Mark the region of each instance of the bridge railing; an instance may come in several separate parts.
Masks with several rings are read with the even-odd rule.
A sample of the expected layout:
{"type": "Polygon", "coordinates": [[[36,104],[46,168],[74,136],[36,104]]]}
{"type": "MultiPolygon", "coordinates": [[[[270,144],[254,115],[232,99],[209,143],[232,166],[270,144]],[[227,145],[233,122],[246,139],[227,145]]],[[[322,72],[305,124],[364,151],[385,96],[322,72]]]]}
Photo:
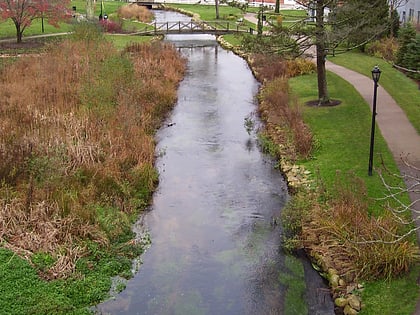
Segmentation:
{"type": "Polygon", "coordinates": [[[215,34],[249,32],[250,30],[246,27],[241,24],[223,21],[189,21],[187,22],[177,21],[175,22],[156,22],[152,25],[146,26],[143,30],[139,30],[136,34],[143,35],[173,34],[190,33],[206,33],[215,34]]]}

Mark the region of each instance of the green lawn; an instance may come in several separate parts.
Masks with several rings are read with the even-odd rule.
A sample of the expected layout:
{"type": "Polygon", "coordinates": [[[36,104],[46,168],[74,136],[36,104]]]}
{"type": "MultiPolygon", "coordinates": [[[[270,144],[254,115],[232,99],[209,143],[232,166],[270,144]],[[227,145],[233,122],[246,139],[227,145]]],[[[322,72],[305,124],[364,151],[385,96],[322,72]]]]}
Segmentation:
{"type": "Polygon", "coordinates": [[[381,59],[364,54],[355,52],[350,52],[338,55],[334,57],[329,57],[330,61],[368,76],[371,76],[372,65],[378,65],[382,72],[379,84],[387,90],[405,112],[408,118],[415,128],[420,134],[420,93],[419,86],[412,80],[408,78],[400,72],[392,67],[389,63],[381,59]]]}
{"type": "MultiPolygon", "coordinates": [[[[331,107],[303,107],[304,118],[311,128],[317,143],[317,148],[312,159],[300,162],[313,172],[317,172],[329,189],[333,186],[337,171],[344,173],[351,172],[365,181],[370,198],[382,197],[386,192],[378,176],[368,176],[368,162],[369,158],[371,113],[369,107],[360,95],[349,83],[333,73],[328,73],[329,90],[332,98],[343,101],[339,106],[331,107]]],[[[301,103],[317,98],[317,85],[316,74],[291,79],[290,83],[293,91],[298,96],[301,103]]],[[[378,130],[375,137],[374,168],[380,168],[382,159],[390,170],[395,173],[399,173],[398,169],[392,156],[388,149],[385,141],[378,130]]],[[[371,209],[376,213],[379,209],[371,209]]]]}
{"type": "MultiPolygon", "coordinates": [[[[16,38],[16,29],[12,21],[10,19],[0,22],[0,38],[16,38]]],[[[60,28],[53,27],[55,26],[49,25],[45,20],[44,25],[44,33],[47,34],[69,32],[73,29],[71,23],[59,23],[60,28]]],[[[32,22],[31,26],[26,29],[23,34],[23,37],[27,36],[38,35],[43,34],[42,29],[41,20],[37,19],[32,22]]]]}
{"type": "MultiPolygon", "coordinates": [[[[119,7],[127,4],[127,2],[123,1],[110,1],[104,0],[103,2],[104,6],[103,9],[103,13],[107,13],[108,15],[117,11],[119,7]]],[[[80,13],[81,14],[86,14],[86,0],[72,0],[70,5],[72,6],[70,7],[76,6],[76,12],[80,13]]],[[[94,9],[95,9],[95,16],[99,16],[101,9],[100,1],[98,0],[94,9]]]]}
{"type": "MultiPolygon", "coordinates": [[[[317,148],[311,160],[298,162],[314,173],[318,175],[328,188],[332,187],[338,170],[344,173],[351,171],[365,182],[369,198],[383,197],[385,190],[376,172],[372,177],[368,176],[368,165],[370,138],[371,113],[368,105],[351,85],[333,73],[328,73],[328,80],[331,97],[343,101],[340,105],[333,107],[313,107],[303,106],[304,119],[310,127],[317,143],[317,148]]],[[[418,296],[419,290],[416,280],[420,268],[416,265],[411,273],[401,278],[384,281],[369,282],[365,284],[366,289],[362,294],[365,306],[360,314],[365,315],[387,314],[412,315],[418,296]]],[[[317,99],[317,86],[316,73],[291,79],[290,84],[293,93],[299,97],[299,103],[303,104],[307,101],[317,99]]],[[[375,144],[374,167],[380,167],[380,157],[382,157],[387,167],[393,172],[398,173],[396,165],[379,130],[377,129],[375,144]]],[[[373,214],[384,214],[384,202],[374,202],[370,209],[373,214]]],[[[408,197],[404,196],[403,200],[408,203],[408,197]]],[[[394,183],[403,183],[394,179],[394,183]]],[[[414,234],[411,240],[415,241],[414,234]]]]}
{"type": "Polygon", "coordinates": [[[122,49],[128,45],[132,43],[146,42],[151,40],[154,37],[150,36],[145,36],[125,35],[118,35],[109,34],[105,35],[108,40],[112,41],[112,42],[118,49],[122,49]]]}

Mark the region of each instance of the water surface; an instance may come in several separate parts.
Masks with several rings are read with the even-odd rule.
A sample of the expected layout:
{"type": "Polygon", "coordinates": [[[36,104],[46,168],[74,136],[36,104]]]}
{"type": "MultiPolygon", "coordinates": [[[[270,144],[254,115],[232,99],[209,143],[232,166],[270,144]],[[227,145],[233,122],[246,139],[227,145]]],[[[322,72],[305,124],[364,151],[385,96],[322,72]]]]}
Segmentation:
{"type": "Polygon", "coordinates": [[[331,306],[317,290],[323,285],[315,276],[309,293],[305,284],[304,268],[299,260],[292,257],[285,257],[280,248],[281,230],[277,218],[288,197],[286,184],[271,159],[260,152],[255,134],[248,135],[243,120],[256,110],[255,96],[259,86],[244,60],[218,46],[211,35],[177,35],[166,38],[174,43],[188,60],[187,73],[179,88],[178,101],[172,113],[156,136],[158,157],[156,165],[160,175],[160,183],[149,212],[144,216],[141,224],[146,226],[151,235],[152,245],[142,257],[143,263],[134,278],[129,281],[125,290],[115,298],[98,306],[98,312],[105,314],[180,314],[262,314],[331,314],[331,306]]]}

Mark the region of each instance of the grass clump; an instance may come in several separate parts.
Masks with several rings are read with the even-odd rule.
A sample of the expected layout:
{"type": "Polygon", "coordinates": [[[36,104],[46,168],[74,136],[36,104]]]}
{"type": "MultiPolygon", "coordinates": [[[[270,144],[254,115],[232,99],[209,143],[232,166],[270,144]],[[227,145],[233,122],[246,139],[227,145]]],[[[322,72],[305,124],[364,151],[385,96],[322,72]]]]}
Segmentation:
{"type": "Polygon", "coordinates": [[[313,141],[312,134],[303,120],[301,109],[289,96],[289,86],[287,81],[289,77],[299,73],[313,70],[313,66],[309,66],[304,62],[299,60],[291,61],[286,61],[280,57],[259,54],[251,56],[250,60],[256,76],[260,82],[264,82],[259,95],[260,102],[259,113],[262,119],[265,123],[265,129],[262,134],[262,138],[266,138],[270,142],[274,142],[278,147],[276,157],[280,159],[285,157],[289,160],[294,161],[300,158],[309,158],[313,147],[313,141]]]}
{"type": "Polygon", "coordinates": [[[153,13],[149,10],[146,7],[135,4],[128,4],[130,5],[125,5],[118,8],[117,13],[120,18],[125,19],[134,19],[134,20],[146,23],[151,22],[153,19],[153,13]]]}
{"type": "Polygon", "coordinates": [[[322,255],[325,260],[321,263],[340,272],[348,284],[361,279],[367,280],[388,279],[408,272],[411,266],[418,261],[418,246],[408,239],[400,240],[396,235],[403,235],[407,227],[395,220],[393,216],[386,213],[379,217],[369,215],[366,190],[362,180],[351,176],[342,177],[338,175],[333,194],[334,198],[330,198],[326,203],[316,203],[302,225],[302,231],[303,246],[309,251],[313,251],[312,256],[322,255]]]}

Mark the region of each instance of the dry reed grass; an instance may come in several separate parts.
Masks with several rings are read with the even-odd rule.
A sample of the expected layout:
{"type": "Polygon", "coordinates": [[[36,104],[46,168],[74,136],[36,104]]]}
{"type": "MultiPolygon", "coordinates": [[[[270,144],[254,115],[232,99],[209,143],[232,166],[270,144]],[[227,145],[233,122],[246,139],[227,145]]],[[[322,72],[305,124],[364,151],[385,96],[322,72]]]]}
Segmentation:
{"type": "Polygon", "coordinates": [[[419,259],[418,247],[409,240],[398,241],[396,236],[406,227],[389,216],[376,217],[368,215],[368,205],[363,196],[366,196],[364,186],[361,180],[347,178],[347,185],[337,183],[337,197],[327,205],[315,204],[308,217],[306,217],[307,223],[302,225],[302,234],[303,246],[310,252],[312,257],[323,256],[323,269],[334,268],[349,283],[355,280],[389,278],[408,271],[410,266],[419,259]]]}
{"type": "Polygon", "coordinates": [[[308,126],[304,123],[301,111],[296,101],[289,97],[289,86],[286,78],[282,77],[278,77],[265,83],[260,93],[261,100],[260,111],[261,117],[266,123],[267,132],[276,144],[280,144],[282,149],[280,154],[290,160],[295,161],[299,158],[308,158],[312,152],[313,146],[313,138],[308,126]]]}
{"type": "Polygon", "coordinates": [[[117,12],[119,17],[123,18],[124,19],[134,19],[141,22],[147,23],[152,21],[153,17],[153,13],[144,6],[142,6],[135,4],[129,4],[120,7],[117,12]]]}
{"type": "Polygon", "coordinates": [[[303,60],[298,59],[293,61],[283,59],[281,56],[273,55],[256,54],[250,58],[251,65],[258,80],[264,83],[259,95],[260,101],[259,113],[265,124],[265,134],[269,135],[270,139],[280,147],[279,158],[287,158],[293,162],[300,158],[308,158],[312,152],[313,148],[313,138],[308,126],[304,123],[300,108],[295,100],[290,98],[289,87],[287,81],[289,77],[312,72],[314,69],[314,65],[303,60]]]}
{"type": "Polygon", "coordinates": [[[156,183],[156,174],[153,170],[154,152],[153,133],[175,101],[177,83],[182,79],[185,61],[179,58],[175,49],[167,45],[136,45],[122,54],[104,40],[95,40],[94,36],[88,40],[68,40],[55,47],[49,47],[43,55],[23,58],[4,69],[1,74],[0,87],[2,94],[0,101],[0,158],[3,162],[0,168],[1,185],[0,190],[0,240],[24,256],[39,251],[52,253],[57,260],[45,276],[51,278],[66,276],[71,273],[78,258],[86,254],[86,248],[79,246],[81,239],[88,239],[104,246],[118,236],[109,226],[102,226],[106,220],[98,217],[97,207],[112,207],[115,220],[108,225],[128,224],[123,213],[131,213],[145,204],[156,183]]]}

